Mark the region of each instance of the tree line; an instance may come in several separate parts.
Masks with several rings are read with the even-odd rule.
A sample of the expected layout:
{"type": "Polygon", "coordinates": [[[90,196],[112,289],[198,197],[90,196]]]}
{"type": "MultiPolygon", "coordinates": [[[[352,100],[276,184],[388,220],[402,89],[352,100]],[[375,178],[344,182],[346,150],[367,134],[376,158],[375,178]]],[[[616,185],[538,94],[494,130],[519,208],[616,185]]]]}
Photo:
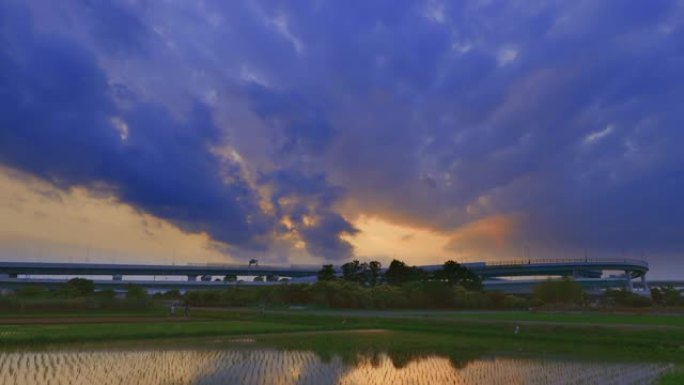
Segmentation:
{"type": "Polygon", "coordinates": [[[154,305],[153,297],[148,294],[145,288],[137,285],[128,285],[124,291],[118,294],[110,289],[96,291],[94,282],[88,279],[80,278],[73,278],[58,286],[51,288],[39,285],[28,285],[20,287],[12,293],[0,296],[0,311],[35,312],[108,310],[115,311],[141,310],[148,309],[154,305]]]}
{"type": "Polygon", "coordinates": [[[448,261],[432,272],[414,266],[410,266],[399,260],[393,260],[385,270],[379,261],[363,262],[355,260],[342,265],[337,269],[331,264],[323,265],[317,275],[318,281],[313,284],[289,284],[257,287],[245,287],[238,285],[219,291],[195,291],[187,293],[185,297],[192,306],[281,306],[302,305],[335,308],[390,309],[431,308],[441,309],[454,308],[526,308],[532,304],[532,300],[496,292],[486,293],[482,291],[482,282],[479,276],[465,266],[453,261],[448,261]]]}
{"type": "Polygon", "coordinates": [[[339,276],[332,264],[323,265],[318,274],[318,281],[329,281],[339,279],[360,284],[366,287],[371,287],[381,284],[387,284],[395,286],[400,286],[408,282],[425,281],[433,281],[442,282],[451,286],[458,285],[468,290],[482,291],[482,279],[475,273],[463,265],[451,260],[447,261],[437,271],[429,272],[415,266],[409,266],[402,261],[394,259],[383,273],[381,263],[377,261],[362,263],[357,260],[343,264],[340,268],[341,274],[339,276]]]}
{"type": "Polygon", "coordinates": [[[481,278],[465,266],[450,260],[430,272],[395,259],[385,270],[378,261],[364,262],[354,260],[335,269],[332,265],[323,265],[318,274],[318,282],[311,284],[284,283],[279,285],[259,286],[227,285],[221,289],[181,292],[176,289],[150,296],[144,288],[132,284],[118,294],[111,290],[96,291],[93,280],[74,278],[56,288],[50,289],[35,285],[22,286],[13,293],[0,296],[0,310],[29,311],[90,310],[99,309],[122,310],[144,309],[170,302],[182,302],[194,306],[308,306],[330,308],[382,309],[521,309],[543,306],[575,307],[580,308],[597,304],[603,307],[682,306],[684,301],[680,292],[673,288],[652,288],[650,297],[621,290],[606,290],[601,298],[588,298],[580,284],[569,278],[543,281],[534,286],[532,295],[518,296],[495,291],[483,292],[481,278]]]}

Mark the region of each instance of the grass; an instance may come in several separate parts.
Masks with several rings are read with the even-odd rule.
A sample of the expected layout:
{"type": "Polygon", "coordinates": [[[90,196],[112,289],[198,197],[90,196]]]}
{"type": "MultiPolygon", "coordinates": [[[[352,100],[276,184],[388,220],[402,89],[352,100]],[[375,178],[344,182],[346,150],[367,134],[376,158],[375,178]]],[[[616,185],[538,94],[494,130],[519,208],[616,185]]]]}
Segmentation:
{"type": "MultiPolygon", "coordinates": [[[[434,334],[439,338],[452,337],[457,339],[460,345],[485,350],[495,349],[534,354],[558,354],[588,357],[614,357],[622,359],[653,360],[684,362],[684,350],[681,345],[684,340],[684,330],[660,329],[656,328],[624,329],[606,326],[586,325],[551,324],[529,325],[522,326],[518,334],[514,334],[514,327],[507,323],[482,323],[475,320],[411,319],[374,318],[374,319],[347,317],[345,325],[359,324],[366,328],[381,329],[406,332],[434,334]]],[[[326,322],[326,318],[340,322],[340,317],[313,316],[309,315],[306,320],[311,323],[326,322]]]]}
{"type": "Polygon", "coordinates": [[[230,320],[218,322],[214,321],[181,322],[177,321],[136,323],[94,324],[63,324],[41,325],[0,325],[0,346],[20,346],[57,343],[128,340],[163,338],[186,337],[221,336],[272,333],[277,332],[314,331],[320,329],[312,325],[302,325],[263,321],[248,321],[230,320]]]}
{"type": "MultiPolygon", "coordinates": [[[[619,324],[631,324],[637,319],[630,316],[594,315],[553,313],[542,323],[522,325],[517,335],[511,322],[541,315],[536,313],[464,313],[465,317],[457,316],[444,317],[444,313],[434,312],[423,317],[405,318],[407,313],[399,312],[395,318],[389,312],[380,318],[361,312],[331,312],[283,311],[262,313],[256,310],[242,309],[238,311],[192,310],[194,321],[187,322],[171,318],[165,321],[72,324],[60,322],[57,316],[53,325],[32,325],[26,324],[0,325],[0,346],[15,347],[71,342],[114,341],[160,338],[258,335],[260,341],[278,346],[314,350],[322,354],[375,346],[394,352],[415,351],[433,352],[452,356],[459,352],[473,352],[477,355],[507,353],[537,355],[552,355],[619,360],[658,361],[684,364],[684,328],[673,327],[650,327],[630,328],[616,327],[608,320],[619,320],[619,324]],[[293,338],[275,333],[354,330],[355,329],[383,329],[391,332],[370,335],[354,334],[340,338],[333,338],[329,335],[310,335],[305,338],[293,338]],[[484,317],[489,322],[479,322],[484,317]]],[[[658,318],[668,326],[670,320],[658,318]]]]}
{"type": "Polygon", "coordinates": [[[627,314],[593,313],[589,312],[579,313],[555,312],[533,312],[511,311],[509,312],[469,312],[457,313],[450,316],[458,318],[485,320],[510,321],[568,323],[605,324],[639,325],[652,326],[663,326],[684,327],[684,317],[680,314],[627,314]]]}
{"type": "Polygon", "coordinates": [[[452,319],[457,320],[485,321],[514,323],[518,322],[525,323],[581,324],[590,325],[616,325],[649,326],[684,327],[684,317],[680,314],[620,313],[543,311],[545,312],[529,311],[433,311],[411,310],[390,311],[370,310],[351,311],[337,310],[314,310],[310,312],[319,315],[342,316],[358,316],[388,318],[452,319]]]}
{"type": "Polygon", "coordinates": [[[661,376],[658,380],[657,385],[680,385],[684,384],[684,367],[679,367],[674,370],[661,376]]]}

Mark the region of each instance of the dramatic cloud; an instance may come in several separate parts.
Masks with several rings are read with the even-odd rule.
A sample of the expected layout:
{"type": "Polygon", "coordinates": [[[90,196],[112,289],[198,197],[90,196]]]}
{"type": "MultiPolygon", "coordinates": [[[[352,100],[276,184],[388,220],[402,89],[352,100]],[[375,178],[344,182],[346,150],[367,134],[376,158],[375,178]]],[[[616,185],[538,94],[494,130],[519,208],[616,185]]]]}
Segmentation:
{"type": "Polygon", "coordinates": [[[680,1],[575,1],[469,1],[456,3],[435,1],[394,1],[352,4],[331,2],[298,5],[278,2],[51,2],[38,0],[0,7],[0,162],[65,188],[81,186],[115,195],[121,202],[168,221],[189,232],[205,232],[231,250],[267,250],[284,244],[330,260],[352,257],[357,218],[376,218],[448,237],[444,250],[506,256],[528,245],[551,255],[567,255],[589,249],[600,255],[648,253],[664,260],[684,251],[684,153],[679,148],[684,139],[684,115],[679,104],[684,96],[684,10],[680,1]]]}
{"type": "Polygon", "coordinates": [[[163,109],[149,103],[133,102],[133,108],[118,108],[105,75],[99,69],[89,53],[61,38],[34,34],[29,25],[25,30],[5,30],[4,40],[10,49],[2,55],[0,82],[3,88],[0,110],[0,160],[5,164],[39,176],[63,188],[80,185],[103,190],[144,211],[171,221],[187,231],[208,233],[218,241],[246,245],[255,242],[269,231],[270,221],[259,211],[258,198],[241,177],[233,165],[220,163],[208,150],[208,145],[219,140],[219,134],[205,106],[197,105],[184,123],[177,121],[163,109]]]}
{"type": "Polygon", "coordinates": [[[354,235],[359,231],[340,215],[329,208],[340,198],[341,189],[330,187],[322,174],[308,177],[297,172],[280,170],[262,178],[261,182],[272,187],[271,202],[275,210],[276,215],[284,224],[285,232],[294,232],[304,241],[310,254],[320,256],[333,260],[341,260],[353,257],[353,247],[348,241],[340,238],[341,235],[354,235]]]}

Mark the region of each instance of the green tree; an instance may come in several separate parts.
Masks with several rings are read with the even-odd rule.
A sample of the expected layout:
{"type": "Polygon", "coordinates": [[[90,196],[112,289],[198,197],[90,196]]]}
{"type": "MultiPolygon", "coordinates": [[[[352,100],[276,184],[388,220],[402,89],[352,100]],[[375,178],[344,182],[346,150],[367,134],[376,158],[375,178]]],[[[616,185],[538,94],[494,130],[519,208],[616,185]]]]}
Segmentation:
{"type": "Polygon", "coordinates": [[[276,275],[270,274],[266,276],[266,281],[271,282],[277,282],[279,279],[280,278],[276,275]]]}
{"type": "Polygon", "coordinates": [[[131,284],[130,284],[126,286],[126,299],[131,300],[144,300],[148,299],[148,294],[146,290],[142,287],[137,285],[131,284]]]}
{"type": "Polygon", "coordinates": [[[69,295],[77,297],[83,297],[88,296],[93,294],[94,290],[94,281],[82,278],[73,278],[65,283],[65,290],[69,295]]]}
{"type": "Polygon", "coordinates": [[[322,266],[322,268],[318,273],[318,280],[321,281],[330,281],[336,279],[335,270],[332,264],[327,264],[322,266]]]}
{"type": "Polygon", "coordinates": [[[230,274],[228,275],[226,275],[223,279],[224,282],[236,282],[238,277],[236,276],[238,275],[230,274]]]}

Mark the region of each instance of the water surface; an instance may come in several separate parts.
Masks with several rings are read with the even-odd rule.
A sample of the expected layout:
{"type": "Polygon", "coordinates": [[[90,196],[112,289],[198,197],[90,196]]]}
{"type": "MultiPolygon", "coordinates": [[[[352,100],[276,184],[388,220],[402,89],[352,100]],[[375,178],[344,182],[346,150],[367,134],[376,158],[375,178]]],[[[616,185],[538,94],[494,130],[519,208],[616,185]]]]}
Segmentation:
{"type": "Polygon", "coordinates": [[[352,354],[352,360],[338,355],[322,357],[311,351],[303,350],[285,350],[252,346],[247,340],[220,347],[190,347],[164,346],[156,348],[146,347],[154,342],[140,342],[138,346],[109,348],[67,349],[56,349],[37,351],[0,352],[0,385],[39,384],[72,385],[168,385],[194,384],[201,385],[235,384],[286,385],[292,384],[391,385],[479,384],[650,384],[663,372],[670,369],[669,364],[649,363],[590,362],[541,358],[518,358],[490,356],[460,361],[436,354],[418,354],[398,357],[382,352],[352,354]]]}

